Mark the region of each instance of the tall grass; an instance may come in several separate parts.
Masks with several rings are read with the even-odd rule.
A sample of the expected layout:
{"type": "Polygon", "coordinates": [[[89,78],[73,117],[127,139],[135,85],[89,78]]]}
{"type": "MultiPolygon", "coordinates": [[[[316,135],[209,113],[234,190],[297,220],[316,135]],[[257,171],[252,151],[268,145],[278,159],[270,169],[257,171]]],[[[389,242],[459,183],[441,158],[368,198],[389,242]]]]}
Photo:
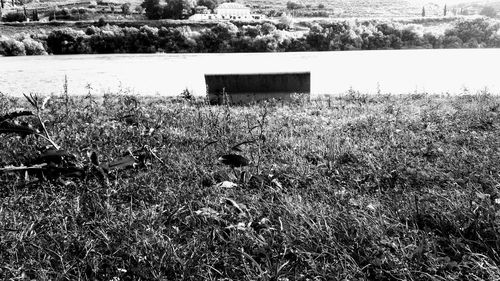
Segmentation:
{"type": "MultiPolygon", "coordinates": [[[[352,92],[345,96],[289,103],[273,102],[242,107],[210,106],[204,102],[159,98],[144,98],[111,94],[93,98],[90,89],[88,97],[52,97],[46,106],[45,124],[55,142],[85,164],[90,162],[87,151],[96,151],[104,162],[146,145],[164,162],[151,158],[141,167],[112,172],[108,185],[92,174],[80,179],[62,177],[51,181],[38,180],[24,174],[0,174],[0,276],[5,278],[56,279],[76,279],[261,280],[334,280],[338,279],[413,280],[496,280],[500,279],[499,232],[500,215],[499,188],[500,138],[499,97],[488,94],[449,96],[416,95],[402,96],[383,95],[367,96],[352,92]],[[241,154],[253,160],[253,166],[240,169],[246,176],[236,180],[231,169],[217,163],[217,157],[228,152],[241,154]],[[239,152],[231,151],[231,146],[255,139],[239,147],[239,152]],[[237,186],[220,185],[224,181],[233,181],[237,186]],[[137,122],[129,122],[122,116],[133,116],[137,122]]],[[[43,139],[0,135],[0,167],[29,165],[46,143],[43,139]]],[[[16,108],[28,108],[24,101],[4,95],[0,103],[0,116],[16,108]]]]}

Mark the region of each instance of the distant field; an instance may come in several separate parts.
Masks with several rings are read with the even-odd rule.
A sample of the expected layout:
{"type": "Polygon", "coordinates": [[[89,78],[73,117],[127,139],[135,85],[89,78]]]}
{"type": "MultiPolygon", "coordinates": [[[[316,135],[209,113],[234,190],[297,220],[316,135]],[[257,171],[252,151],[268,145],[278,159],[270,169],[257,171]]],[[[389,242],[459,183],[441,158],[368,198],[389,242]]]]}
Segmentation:
{"type": "MultiPolygon", "coordinates": [[[[312,14],[316,12],[325,12],[334,17],[396,17],[421,16],[422,12],[422,7],[425,6],[426,16],[438,16],[442,15],[444,6],[443,4],[434,4],[430,2],[425,3],[406,0],[345,0],[306,0],[308,1],[297,0],[296,2],[304,6],[296,12],[307,14],[312,14]],[[321,8],[317,7],[321,4],[321,8]]],[[[249,0],[247,1],[237,1],[251,7],[257,12],[268,13],[274,11],[286,11],[286,5],[289,0],[249,0]]],[[[39,7],[68,5],[72,3],[76,6],[82,5],[91,1],[81,1],[69,0],[67,1],[40,1],[37,3],[31,3],[26,6],[31,7],[39,7]]],[[[116,0],[114,1],[104,1],[104,3],[119,5],[123,3],[131,3],[133,7],[141,4],[143,0],[126,0],[124,1],[116,0]]]]}
{"type": "MultiPolygon", "coordinates": [[[[418,2],[402,0],[403,1],[391,0],[311,0],[307,1],[295,1],[303,4],[307,10],[326,10],[335,17],[394,17],[421,16],[423,5],[418,2]],[[324,9],[317,8],[320,4],[324,4],[324,9]]],[[[252,0],[244,2],[255,8],[259,6],[265,9],[274,9],[285,8],[288,0],[280,0],[276,1],[268,0],[252,0]]],[[[440,5],[428,3],[425,6],[427,16],[433,16],[442,15],[443,11],[440,5]]]]}

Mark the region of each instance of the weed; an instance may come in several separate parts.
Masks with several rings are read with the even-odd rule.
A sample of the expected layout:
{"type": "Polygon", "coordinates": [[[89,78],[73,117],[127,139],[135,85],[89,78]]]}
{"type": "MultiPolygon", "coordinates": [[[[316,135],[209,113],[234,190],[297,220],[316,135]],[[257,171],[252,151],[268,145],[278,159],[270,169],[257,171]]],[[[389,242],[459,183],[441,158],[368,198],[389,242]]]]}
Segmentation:
{"type": "Polygon", "coordinates": [[[500,218],[499,132],[498,96],[483,93],[478,96],[444,96],[424,95],[400,96],[351,94],[326,100],[296,103],[274,102],[237,107],[227,103],[221,106],[209,106],[206,101],[126,96],[109,93],[101,97],[90,97],[82,104],[82,97],[68,97],[68,114],[64,108],[65,96],[54,96],[44,103],[44,99],[31,96],[27,101],[6,96],[0,103],[1,119],[31,132],[24,138],[11,134],[0,134],[0,165],[11,169],[0,174],[0,276],[9,279],[74,279],[293,280],[423,280],[497,280],[500,276],[499,222],[500,218]],[[250,166],[238,168],[248,175],[242,180],[231,178],[229,168],[219,164],[216,159],[225,154],[237,154],[251,158],[250,166]],[[35,181],[27,168],[45,164],[44,176],[35,181]],[[22,113],[29,106],[35,109],[32,116],[22,113]],[[74,177],[69,171],[79,171],[84,176],[74,177]],[[51,149],[40,149],[48,143],[51,149]]]}

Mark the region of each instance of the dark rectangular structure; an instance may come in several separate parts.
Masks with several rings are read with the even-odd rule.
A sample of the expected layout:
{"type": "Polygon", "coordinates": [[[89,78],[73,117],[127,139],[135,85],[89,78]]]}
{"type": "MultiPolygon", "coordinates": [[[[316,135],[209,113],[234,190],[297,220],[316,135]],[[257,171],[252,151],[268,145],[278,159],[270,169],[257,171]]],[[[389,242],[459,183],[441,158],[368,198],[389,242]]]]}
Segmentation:
{"type": "Polygon", "coordinates": [[[310,72],[291,72],[289,73],[269,73],[247,74],[206,74],[205,79],[207,90],[207,94],[211,102],[215,104],[222,104],[226,95],[230,103],[243,104],[273,98],[281,100],[285,100],[290,99],[292,94],[303,94],[310,95],[310,72]]]}

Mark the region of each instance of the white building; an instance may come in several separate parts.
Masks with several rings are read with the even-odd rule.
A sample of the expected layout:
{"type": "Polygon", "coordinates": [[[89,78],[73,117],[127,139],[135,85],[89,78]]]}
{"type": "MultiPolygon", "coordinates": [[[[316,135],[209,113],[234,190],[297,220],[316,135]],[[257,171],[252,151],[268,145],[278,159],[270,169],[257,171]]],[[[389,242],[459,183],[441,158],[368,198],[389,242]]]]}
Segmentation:
{"type": "Polygon", "coordinates": [[[250,8],[238,3],[222,3],[222,4],[218,6],[215,10],[215,14],[219,16],[219,18],[226,19],[251,19],[250,10],[250,8]]]}
{"type": "Polygon", "coordinates": [[[238,3],[223,3],[215,9],[213,14],[195,14],[188,19],[193,20],[206,20],[217,19],[238,20],[246,20],[257,19],[261,19],[264,17],[261,15],[251,14],[250,8],[238,3]]]}

